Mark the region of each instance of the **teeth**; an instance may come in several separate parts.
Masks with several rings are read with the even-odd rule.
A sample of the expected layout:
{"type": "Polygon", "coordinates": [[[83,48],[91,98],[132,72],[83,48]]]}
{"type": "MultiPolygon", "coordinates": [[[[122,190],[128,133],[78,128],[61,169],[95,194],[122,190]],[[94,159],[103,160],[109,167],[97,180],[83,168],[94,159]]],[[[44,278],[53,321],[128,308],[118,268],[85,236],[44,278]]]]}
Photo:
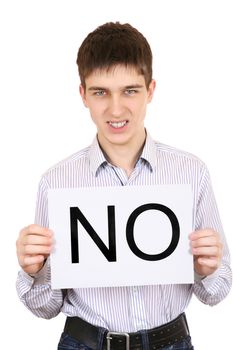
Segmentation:
{"type": "Polygon", "coordinates": [[[115,128],[120,128],[124,126],[124,124],[125,126],[127,122],[125,121],[121,122],[109,122],[109,124],[115,128]]]}

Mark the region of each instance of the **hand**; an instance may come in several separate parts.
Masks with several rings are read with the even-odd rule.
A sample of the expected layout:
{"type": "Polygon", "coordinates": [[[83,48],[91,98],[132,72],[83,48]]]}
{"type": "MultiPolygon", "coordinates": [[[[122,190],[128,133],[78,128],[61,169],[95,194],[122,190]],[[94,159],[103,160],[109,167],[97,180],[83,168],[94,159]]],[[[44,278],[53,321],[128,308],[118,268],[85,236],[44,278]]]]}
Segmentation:
{"type": "Polygon", "coordinates": [[[189,237],[191,241],[192,253],[194,256],[194,266],[195,272],[202,276],[207,276],[213,273],[220,266],[222,255],[223,248],[220,237],[218,233],[211,229],[202,229],[204,230],[199,230],[192,233],[189,237]]]}
{"type": "Polygon", "coordinates": [[[21,230],[18,238],[16,242],[17,254],[19,264],[26,273],[30,274],[34,274],[38,272],[43,266],[46,259],[50,253],[52,249],[52,242],[53,244],[52,235],[52,231],[46,228],[36,225],[31,225],[21,230]]]}

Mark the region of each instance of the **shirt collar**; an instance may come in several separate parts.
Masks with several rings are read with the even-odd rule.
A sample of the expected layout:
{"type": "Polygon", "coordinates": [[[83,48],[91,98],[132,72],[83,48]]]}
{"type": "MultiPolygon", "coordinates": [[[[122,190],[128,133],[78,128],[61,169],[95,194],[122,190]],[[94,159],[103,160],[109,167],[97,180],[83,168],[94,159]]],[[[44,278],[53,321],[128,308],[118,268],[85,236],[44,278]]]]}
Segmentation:
{"type": "Polygon", "coordinates": [[[143,150],[141,154],[140,159],[144,159],[148,164],[148,167],[149,165],[151,171],[154,171],[156,166],[156,144],[148,132],[147,133],[146,140],[144,145],[143,150]]]}
{"type": "Polygon", "coordinates": [[[98,172],[99,168],[107,163],[107,161],[101,149],[98,140],[96,135],[90,147],[89,153],[90,165],[91,170],[93,173],[93,174],[97,175],[97,170],[98,172]]]}
{"type": "MultiPolygon", "coordinates": [[[[97,172],[98,172],[100,168],[108,163],[101,149],[96,135],[90,147],[89,153],[90,165],[91,170],[97,177],[97,172]]],[[[156,164],[156,144],[149,134],[147,132],[146,140],[144,145],[143,150],[139,159],[144,160],[148,165],[151,171],[153,172],[155,168],[156,164]]]]}

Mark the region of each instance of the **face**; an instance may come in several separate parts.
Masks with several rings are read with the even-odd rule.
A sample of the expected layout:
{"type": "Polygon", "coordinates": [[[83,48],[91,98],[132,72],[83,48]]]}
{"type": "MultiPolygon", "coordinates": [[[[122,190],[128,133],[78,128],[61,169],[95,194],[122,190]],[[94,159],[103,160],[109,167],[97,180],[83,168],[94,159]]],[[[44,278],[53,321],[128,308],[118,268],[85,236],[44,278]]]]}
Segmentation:
{"type": "Polygon", "coordinates": [[[134,68],[129,68],[122,66],[117,66],[108,71],[102,70],[98,70],[92,73],[86,80],[86,90],[80,85],[80,93],[85,106],[89,109],[93,122],[96,124],[99,143],[107,153],[108,147],[115,146],[123,146],[132,147],[137,146],[138,142],[145,139],[144,121],[146,113],[147,105],[152,99],[156,81],[152,80],[147,90],[146,86],[144,76],[139,74],[134,68]]]}

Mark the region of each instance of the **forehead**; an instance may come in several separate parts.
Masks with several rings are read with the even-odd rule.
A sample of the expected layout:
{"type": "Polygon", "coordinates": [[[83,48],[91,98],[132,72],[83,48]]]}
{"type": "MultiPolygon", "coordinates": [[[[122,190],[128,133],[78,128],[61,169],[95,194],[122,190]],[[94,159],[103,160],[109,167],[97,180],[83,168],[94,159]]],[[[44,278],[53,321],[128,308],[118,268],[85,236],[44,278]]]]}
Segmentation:
{"type": "Polygon", "coordinates": [[[91,86],[107,87],[111,88],[112,87],[137,85],[138,84],[145,86],[145,79],[143,75],[139,73],[135,67],[128,67],[120,65],[116,65],[107,69],[98,69],[93,71],[85,80],[86,86],[87,88],[91,86]]]}

